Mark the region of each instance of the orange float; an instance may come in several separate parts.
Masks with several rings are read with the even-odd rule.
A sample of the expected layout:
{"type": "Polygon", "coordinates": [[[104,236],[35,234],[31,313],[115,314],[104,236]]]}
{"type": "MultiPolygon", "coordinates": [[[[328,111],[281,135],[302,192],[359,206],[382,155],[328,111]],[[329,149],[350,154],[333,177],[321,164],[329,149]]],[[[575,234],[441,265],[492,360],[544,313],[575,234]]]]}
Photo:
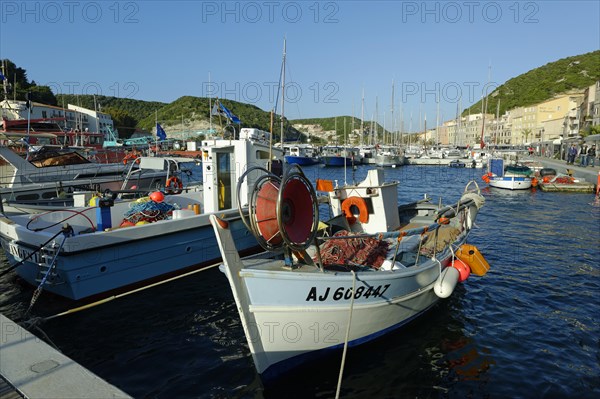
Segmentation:
{"type": "Polygon", "coordinates": [[[359,219],[361,223],[368,223],[369,218],[369,214],[366,202],[363,198],[356,196],[350,196],[343,201],[341,206],[344,213],[349,222],[352,224],[357,220],[351,210],[352,206],[358,207],[359,215],[358,221],[359,219]]]}
{"type": "Polygon", "coordinates": [[[168,194],[180,194],[183,190],[183,183],[178,177],[174,176],[168,179],[165,184],[165,192],[168,194]]]}
{"type": "Polygon", "coordinates": [[[458,270],[459,274],[459,280],[457,281],[461,282],[466,281],[469,276],[471,271],[469,266],[464,262],[458,259],[454,259],[452,266],[453,267],[458,270]]]}

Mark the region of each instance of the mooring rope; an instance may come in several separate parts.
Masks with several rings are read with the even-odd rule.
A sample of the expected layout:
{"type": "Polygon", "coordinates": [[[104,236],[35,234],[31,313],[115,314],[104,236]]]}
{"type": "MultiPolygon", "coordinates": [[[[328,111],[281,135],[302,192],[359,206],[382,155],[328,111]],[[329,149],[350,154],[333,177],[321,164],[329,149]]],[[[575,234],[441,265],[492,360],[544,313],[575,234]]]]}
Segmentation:
{"type": "Polygon", "coordinates": [[[39,285],[34,292],[29,306],[24,315],[27,316],[33,307],[40,295],[42,291],[43,286],[46,282],[52,271],[55,267],[57,258],[60,252],[61,251],[66,240],[69,236],[68,230],[63,230],[64,235],[63,240],[58,248],[55,252],[54,256],[49,266],[47,271],[41,281],[39,285]]]}
{"type": "Polygon", "coordinates": [[[352,318],[354,301],[355,297],[356,274],[352,269],[351,271],[353,277],[352,294],[349,311],[349,315],[347,328],[345,338],[341,364],[338,379],[336,394],[335,398],[338,399],[340,394],[342,380],[346,357],[352,318]]]}
{"type": "Polygon", "coordinates": [[[97,301],[89,304],[83,305],[79,307],[70,309],[66,311],[50,316],[41,319],[40,322],[44,322],[52,319],[71,314],[103,304],[119,298],[151,288],[185,277],[204,271],[211,269],[220,265],[222,263],[217,263],[206,267],[185,273],[168,279],[159,281],[127,292],[111,296],[97,301]]]}

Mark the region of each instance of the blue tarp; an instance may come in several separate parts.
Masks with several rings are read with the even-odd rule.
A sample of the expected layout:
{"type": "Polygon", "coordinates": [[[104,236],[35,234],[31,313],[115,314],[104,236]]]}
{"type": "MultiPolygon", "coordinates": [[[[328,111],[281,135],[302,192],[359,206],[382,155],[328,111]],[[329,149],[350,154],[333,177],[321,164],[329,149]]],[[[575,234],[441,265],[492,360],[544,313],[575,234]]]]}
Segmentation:
{"type": "Polygon", "coordinates": [[[503,176],[504,172],[504,170],[503,159],[491,159],[490,162],[490,172],[498,176],[503,176]]]}

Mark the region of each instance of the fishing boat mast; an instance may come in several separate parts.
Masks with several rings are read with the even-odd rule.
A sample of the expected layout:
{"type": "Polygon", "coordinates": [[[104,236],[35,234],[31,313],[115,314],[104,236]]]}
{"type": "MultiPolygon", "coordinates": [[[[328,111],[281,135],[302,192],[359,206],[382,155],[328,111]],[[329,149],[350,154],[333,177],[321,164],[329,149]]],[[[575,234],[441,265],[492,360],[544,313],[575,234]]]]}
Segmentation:
{"type": "Polygon", "coordinates": [[[284,150],[284,108],[285,100],[284,102],[285,92],[285,73],[286,51],[286,39],[284,36],[283,55],[282,63],[281,94],[281,136],[280,140],[281,144],[281,149],[284,150]]]}

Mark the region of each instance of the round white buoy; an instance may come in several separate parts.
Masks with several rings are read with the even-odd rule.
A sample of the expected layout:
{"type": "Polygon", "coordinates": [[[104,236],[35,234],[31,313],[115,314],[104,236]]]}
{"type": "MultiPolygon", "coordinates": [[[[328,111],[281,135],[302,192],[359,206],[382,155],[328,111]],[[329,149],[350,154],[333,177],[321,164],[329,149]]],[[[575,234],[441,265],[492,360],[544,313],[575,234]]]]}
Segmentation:
{"type": "Polygon", "coordinates": [[[442,272],[438,278],[434,285],[434,291],[436,295],[440,298],[445,298],[449,297],[452,293],[459,279],[459,272],[456,268],[452,267],[446,267],[442,272]]]}

